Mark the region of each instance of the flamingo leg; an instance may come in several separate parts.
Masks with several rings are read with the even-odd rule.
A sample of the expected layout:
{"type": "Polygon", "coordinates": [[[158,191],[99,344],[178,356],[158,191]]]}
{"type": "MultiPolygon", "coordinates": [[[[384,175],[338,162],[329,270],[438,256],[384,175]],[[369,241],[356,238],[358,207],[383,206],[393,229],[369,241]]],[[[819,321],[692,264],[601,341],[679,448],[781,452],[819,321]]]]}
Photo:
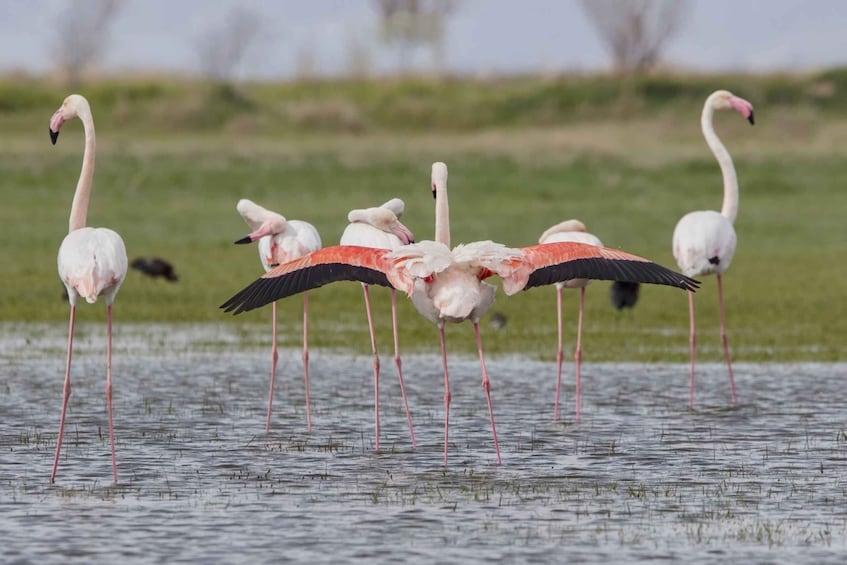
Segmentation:
{"type": "Polygon", "coordinates": [[[310,432],[312,427],[311,422],[309,371],[308,331],[308,293],[304,291],[303,298],[303,347],[302,358],[304,369],[305,399],[306,405],[307,431],[310,432]]]}
{"type": "Polygon", "coordinates": [[[486,395],[489,414],[498,465],[502,463],[496,431],[495,422],[493,411],[493,407],[490,394],[490,382],[485,365],[481,339],[478,321],[474,321],[474,327],[481,366],[482,374],[482,385],[485,391],[486,395]]]}
{"type": "Polygon", "coordinates": [[[560,391],[562,375],[563,351],[562,309],[562,288],[556,285],[557,299],[557,317],[558,329],[557,366],[557,379],[554,406],[554,422],[558,421],[559,414],[560,391]]]}
{"type": "Polygon", "coordinates": [[[380,365],[375,338],[369,295],[368,285],[362,284],[368,324],[371,342],[373,357],[374,385],[374,411],[375,433],[375,449],[379,450],[380,431],[379,424],[379,377],[380,365]]]}
{"type": "Polygon", "coordinates": [[[439,324],[439,334],[442,357],[442,362],[444,378],[444,406],[445,410],[444,423],[444,465],[447,466],[448,456],[448,440],[449,418],[449,412],[451,400],[447,363],[445,335],[444,324],[439,324]]]}
{"type": "Polygon", "coordinates": [[[717,275],[718,296],[719,302],[720,326],[720,334],[726,360],[731,388],[733,405],[737,406],[737,401],[736,390],[731,362],[731,357],[728,345],[728,341],[726,332],[726,328],[721,275],[717,275]]]}
{"type": "Polygon", "coordinates": [[[277,342],[278,338],[277,325],[278,312],[277,307],[277,302],[272,302],[272,362],[270,379],[268,403],[266,421],[266,434],[270,429],[270,425],[275,384],[275,380],[278,358],[278,347],[277,342]]]}
{"type": "Polygon", "coordinates": [[[694,381],[695,359],[696,339],[694,305],[694,295],[692,291],[688,291],[689,305],[690,333],[689,343],[690,355],[690,369],[689,392],[689,408],[693,410],[694,390],[694,381]]]}
{"type": "Polygon", "coordinates": [[[413,449],[416,449],[416,442],[406,394],[402,370],[402,363],[399,351],[399,341],[397,325],[396,290],[393,287],[391,290],[392,321],[394,345],[394,358],[399,380],[400,388],[403,401],[413,449]]]}
{"type": "Polygon", "coordinates": [[[575,362],[575,408],[576,420],[580,420],[581,404],[581,371],[582,349],[581,343],[582,337],[583,318],[585,297],[585,286],[580,289],[580,298],[578,318],[577,339],[574,356],[575,362]]]}
{"type": "Polygon", "coordinates": [[[66,368],[63,389],[63,402],[56,448],[53,465],[51,473],[50,482],[54,484],[62,444],[63,432],[65,423],[66,411],[71,390],[70,376],[75,316],[75,306],[71,305],[70,309],[69,322],[68,339],[66,361],[66,368]]]}
{"type": "Polygon", "coordinates": [[[113,421],[112,400],[112,385],[111,370],[112,348],[112,305],[107,305],[107,354],[106,377],[106,384],[105,391],[107,407],[112,464],[114,481],[117,485],[118,480],[116,458],[115,438],[113,421]]]}

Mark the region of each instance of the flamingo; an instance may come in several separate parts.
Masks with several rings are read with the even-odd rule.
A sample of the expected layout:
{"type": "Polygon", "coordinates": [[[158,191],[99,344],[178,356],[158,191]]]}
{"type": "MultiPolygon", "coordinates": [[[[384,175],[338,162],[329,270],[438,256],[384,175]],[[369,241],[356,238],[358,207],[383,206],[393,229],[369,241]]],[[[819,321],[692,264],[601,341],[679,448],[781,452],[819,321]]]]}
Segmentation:
{"type": "Polygon", "coordinates": [[[352,280],[394,288],[405,292],[422,315],[435,323],[439,330],[445,390],[444,464],[447,464],[450,394],[444,331],[446,322],[458,323],[470,319],[474,327],[497,462],[502,463],[497,437],[490,392],[490,381],[485,365],[478,321],[493,303],[496,288],[483,280],[495,274],[500,276],[507,296],[528,288],[577,278],[634,280],[679,287],[687,290],[696,288],[698,282],[641,258],[621,251],[574,242],[545,244],[517,249],[490,241],[481,241],[450,248],[449,211],[446,195],[447,167],[442,163],[434,163],[432,170],[432,185],[436,200],[436,241],[424,241],[391,250],[384,250],[354,246],[336,246],[325,248],[274,269],[247,286],[220,306],[224,310],[236,314],[260,307],[272,301],[336,281],[352,280]]]}
{"type": "MultiPolygon", "coordinates": [[[[695,277],[717,274],[717,282],[720,322],[720,334],[729,376],[733,404],[737,406],[737,398],[726,331],[722,285],[722,275],[729,267],[736,248],[736,234],[733,226],[738,210],[738,182],[732,159],[712,127],[714,110],[735,110],[754,125],[753,107],[751,103],[725,90],[717,90],[706,99],[701,116],[701,129],[708,145],[719,163],[723,178],[724,197],[721,211],[694,211],[683,216],[676,225],[672,238],[673,254],[681,271],[688,276],[695,277]]],[[[693,408],[694,388],[695,349],[696,340],[693,293],[689,293],[690,352],[689,408],[693,408]]]]}
{"type": "MultiPolygon", "coordinates": [[[[554,404],[554,421],[558,421],[559,413],[559,405],[563,358],[562,337],[562,288],[580,288],[580,296],[576,345],[574,354],[575,366],[575,419],[580,420],[580,403],[581,365],[582,350],[581,346],[583,317],[585,297],[585,289],[591,280],[584,279],[574,279],[555,283],[557,298],[558,345],[557,354],[557,380],[554,404]]],[[[560,223],[546,230],[539,238],[539,243],[544,244],[558,242],[578,242],[603,247],[600,239],[586,231],[585,225],[578,220],[572,219],[560,223]]]]}
{"type": "MultiPolygon", "coordinates": [[[[394,198],[378,207],[351,210],[348,215],[349,224],[345,229],[340,240],[340,245],[353,245],[383,249],[393,249],[414,242],[413,234],[399,220],[405,209],[405,204],[400,198],[394,198]]],[[[380,430],[379,425],[379,381],[380,363],[376,343],[369,297],[368,284],[362,283],[363,292],[373,357],[374,391],[375,447],[379,451],[380,430]]],[[[417,448],[404,385],[397,327],[396,290],[391,288],[392,323],[394,346],[394,359],[405,409],[413,449],[417,448]]]]}
{"type": "MultiPolygon", "coordinates": [[[[271,211],[247,199],[240,199],[236,208],[238,212],[253,231],[243,238],[234,243],[239,244],[248,244],[258,240],[258,249],[261,262],[266,272],[279,264],[287,262],[320,249],[322,245],[318,232],[312,224],[298,220],[286,220],[282,215],[271,211]]],[[[302,358],[304,369],[307,427],[307,431],[311,431],[310,397],[309,390],[308,314],[308,293],[303,294],[303,347],[302,358]]],[[[270,430],[276,371],[278,358],[277,329],[277,303],[274,301],[272,309],[272,360],[268,403],[266,421],[266,433],[270,430]]]]}
{"type": "Polygon", "coordinates": [[[73,94],[65,98],[60,108],[52,115],[49,126],[51,141],[55,145],[64,122],[77,117],[83,124],[85,139],[82,167],[73,199],[69,221],[69,232],[60,245],[57,262],[59,275],[66,289],[70,307],[66,367],[63,389],[63,402],[55,455],[49,482],[54,483],[59,461],[68,402],[71,390],[70,378],[76,306],[79,298],[84,298],[89,303],[95,303],[101,295],[106,303],[107,318],[106,384],[105,390],[114,483],[118,481],[112,407],[112,386],[111,369],[112,347],[112,303],[126,276],[128,263],[124,242],[116,232],[110,229],[85,227],[94,171],[96,144],[93,116],[88,101],[81,95],[73,94]]]}

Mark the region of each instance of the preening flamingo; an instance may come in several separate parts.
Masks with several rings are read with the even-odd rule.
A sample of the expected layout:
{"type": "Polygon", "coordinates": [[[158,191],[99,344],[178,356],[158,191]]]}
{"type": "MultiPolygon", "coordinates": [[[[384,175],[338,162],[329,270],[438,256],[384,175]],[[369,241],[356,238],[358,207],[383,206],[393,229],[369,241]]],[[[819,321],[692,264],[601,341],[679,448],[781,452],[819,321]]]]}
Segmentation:
{"type": "MultiPolygon", "coordinates": [[[[575,365],[575,419],[580,420],[580,409],[581,359],[582,353],[581,342],[585,295],[585,289],[591,280],[584,279],[574,279],[555,283],[557,298],[558,347],[557,352],[557,379],[554,406],[554,421],[558,421],[563,356],[562,313],[562,288],[580,288],[580,296],[577,331],[577,338],[574,355],[575,365]]],[[[578,242],[602,247],[602,241],[592,234],[588,233],[583,223],[575,219],[571,219],[553,226],[544,232],[539,239],[540,244],[560,242],[578,242]]]]}
{"type": "Polygon", "coordinates": [[[446,465],[450,395],[444,334],[444,323],[471,320],[474,325],[497,460],[501,462],[490,394],[490,382],[485,366],[478,321],[493,302],[496,287],[482,281],[495,274],[500,276],[507,296],[521,290],[577,278],[616,280],[620,279],[675,286],[687,290],[696,288],[698,282],[641,258],[616,250],[578,243],[555,243],[515,249],[488,240],[450,248],[449,215],[446,194],[447,169],[443,163],[435,163],[432,170],[433,188],[436,199],[436,241],[426,241],[401,247],[393,251],[353,246],[328,247],[276,268],[238,292],[220,307],[236,314],[260,307],[272,301],[336,281],[351,280],[391,287],[406,292],[420,313],[435,323],[439,329],[445,385],[445,430],[444,461],[446,465]]]}
{"type": "MultiPolygon", "coordinates": [[[[237,204],[237,211],[253,231],[243,238],[234,243],[245,244],[258,240],[258,249],[261,262],[266,272],[277,266],[308,254],[321,248],[321,239],[316,229],[312,224],[298,220],[287,220],[281,215],[265,208],[247,199],[241,199],[237,204]]],[[[311,431],[310,397],[309,390],[308,314],[308,293],[303,294],[303,345],[302,358],[304,369],[307,426],[307,430],[311,431]]],[[[278,356],[277,331],[277,304],[274,300],[272,308],[272,362],[265,432],[269,432],[271,419],[278,356]]]]}
{"type": "MultiPolygon", "coordinates": [[[[340,240],[340,245],[351,245],[392,250],[415,241],[412,232],[399,221],[405,209],[405,203],[397,197],[377,207],[351,210],[348,215],[349,224],[344,231],[340,240]]],[[[380,428],[379,403],[379,383],[380,363],[375,339],[368,284],[362,283],[363,292],[373,357],[374,393],[375,449],[379,449],[380,428]]],[[[402,363],[399,352],[399,340],[397,331],[396,290],[391,288],[392,323],[394,344],[394,359],[405,409],[413,450],[416,445],[405,389],[402,371],[402,363]]]]}
{"type": "Polygon", "coordinates": [[[106,399],[114,483],[118,482],[112,409],[112,381],[111,377],[112,337],[112,303],[127,273],[128,263],[124,242],[115,231],[105,228],[85,227],[94,171],[96,146],[94,122],[89,103],[83,96],[74,94],[67,97],[53,115],[49,126],[51,141],[55,145],[64,121],[79,117],[84,126],[85,140],[82,167],[73,199],[69,221],[69,232],[62,242],[58,254],[58,273],[66,288],[70,307],[68,337],[62,409],[55,454],[50,480],[54,483],[60,455],[67,408],[71,389],[70,379],[74,326],[77,300],[81,297],[89,303],[95,303],[101,295],[105,300],[107,312],[106,399]]]}
{"type": "MultiPolygon", "coordinates": [[[[708,145],[719,163],[723,178],[724,196],[721,211],[694,211],[683,216],[676,225],[673,235],[673,254],[681,271],[688,276],[695,277],[716,274],[720,321],[720,334],[729,376],[733,404],[738,405],[726,330],[722,285],[722,275],[730,266],[736,247],[736,235],[733,225],[738,211],[738,182],[732,159],[712,127],[714,110],[735,110],[754,125],[753,107],[751,103],[725,90],[718,90],[711,94],[705,102],[701,117],[701,129],[708,145]]],[[[689,293],[690,343],[689,407],[693,407],[696,338],[693,293],[689,293]]]]}

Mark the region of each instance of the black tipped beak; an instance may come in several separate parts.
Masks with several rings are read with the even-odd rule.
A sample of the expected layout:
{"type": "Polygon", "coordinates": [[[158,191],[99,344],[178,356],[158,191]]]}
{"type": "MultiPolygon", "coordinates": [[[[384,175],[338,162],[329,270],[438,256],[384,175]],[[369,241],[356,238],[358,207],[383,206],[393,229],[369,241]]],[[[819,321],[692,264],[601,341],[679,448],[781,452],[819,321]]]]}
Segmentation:
{"type": "Polygon", "coordinates": [[[755,124],[754,115],[753,111],[751,110],[750,114],[747,119],[751,125],[753,125],[755,124]]]}
{"type": "Polygon", "coordinates": [[[432,192],[432,194],[434,199],[438,198],[437,197],[437,193],[434,189],[432,192]]]}
{"type": "Polygon", "coordinates": [[[51,141],[53,145],[55,145],[57,141],[57,139],[59,135],[59,131],[54,131],[51,129],[49,129],[51,141]]]}
{"type": "Polygon", "coordinates": [[[249,235],[248,235],[234,242],[234,244],[247,244],[252,243],[252,240],[251,240],[249,235]]]}

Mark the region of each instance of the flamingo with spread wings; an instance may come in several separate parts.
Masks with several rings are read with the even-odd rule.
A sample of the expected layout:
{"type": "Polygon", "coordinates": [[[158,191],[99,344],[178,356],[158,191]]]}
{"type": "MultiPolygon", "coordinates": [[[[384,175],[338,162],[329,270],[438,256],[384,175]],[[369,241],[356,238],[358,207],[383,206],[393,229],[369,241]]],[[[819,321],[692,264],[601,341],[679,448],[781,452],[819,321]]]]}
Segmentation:
{"type": "Polygon", "coordinates": [[[353,280],[402,290],[410,297],[419,312],[438,326],[441,344],[445,391],[445,426],[444,463],[447,463],[450,394],[443,326],[448,322],[458,323],[470,318],[474,326],[497,460],[501,464],[490,392],[490,381],[485,365],[478,321],[493,303],[496,287],[483,281],[493,275],[500,276],[507,296],[534,287],[579,278],[615,280],[619,279],[672,286],[693,291],[698,282],[642,258],[621,251],[579,243],[554,243],[514,249],[488,240],[449,248],[449,214],[446,193],[447,168],[442,162],[433,166],[433,189],[436,199],[436,241],[424,241],[389,251],[356,246],[337,246],[325,248],[275,268],[234,295],[220,307],[236,314],[263,306],[270,302],[336,281],[353,280]]]}

